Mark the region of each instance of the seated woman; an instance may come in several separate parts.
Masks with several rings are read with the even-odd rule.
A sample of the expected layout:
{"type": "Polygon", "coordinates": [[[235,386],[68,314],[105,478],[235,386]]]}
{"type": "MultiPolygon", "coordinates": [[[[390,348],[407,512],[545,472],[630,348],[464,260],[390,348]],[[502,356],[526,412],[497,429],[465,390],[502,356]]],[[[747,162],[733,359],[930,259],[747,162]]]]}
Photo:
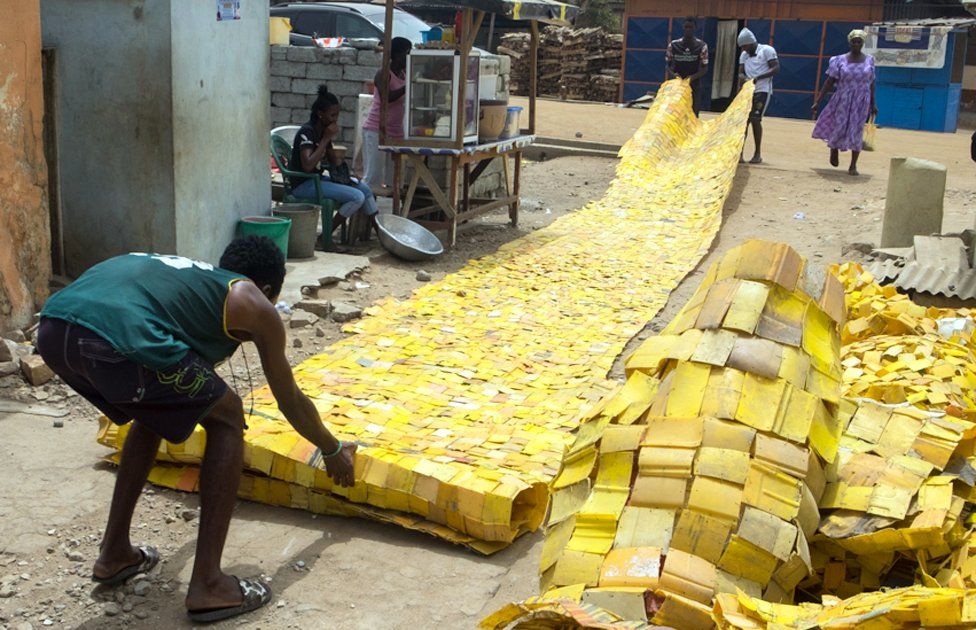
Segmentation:
{"type": "MultiPolygon", "coordinates": [[[[324,196],[339,204],[338,219],[332,222],[333,231],[361,209],[375,221],[377,210],[376,200],[369,186],[353,178],[351,186],[334,182],[324,173],[321,164],[324,160],[328,165],[336,166],[340,164],[331,142],[339,133],[338,120],[341,106],[337,97],[329,92],[325,84],[319,86],[318,97],[312,106],[310,120],[300,128],[295,137],[290,164],[292,169],[307,173],[318,173],[321,177],[321,184],[324,196]]],[[[315,181],[310,178],[295,178],[291,183],[294,196],[307,198],[315,196],[315,181]]],[[[325,234],[319,244],[325,241],[325,234]]]]}

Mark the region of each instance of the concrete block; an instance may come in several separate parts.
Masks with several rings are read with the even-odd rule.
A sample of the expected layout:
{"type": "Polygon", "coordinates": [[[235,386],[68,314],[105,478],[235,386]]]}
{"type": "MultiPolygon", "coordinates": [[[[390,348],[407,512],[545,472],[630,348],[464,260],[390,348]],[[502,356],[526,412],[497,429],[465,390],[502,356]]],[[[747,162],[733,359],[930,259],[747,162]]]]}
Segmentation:
{"type": "Polygon", "coordinates": [[[332,303],[332,308],[331,317],[333,321],[341,323],[360,318],[362,315],[362,308],[357,305],[345,302],[336,301],[332,303]]]}
{"type": "Polygon", "coordinates": [[[315,47],[289,46],[287,53],[287,60],[296,62],[309,63],[315,62],[317,59],[315,47]]]}
{"type": "Polygon", "coordinates": [[[283,107],[273,107],[271,109],[271,115],[272,127],[275,127],[290,124],[290,109],[283,107]]]}
{"type": "Polygon", "coordinates": [[[273,107],[286,108],[302,108],[306,107],[305,97],[301,94],[287,93],[273,93],[271,101],[273,107]]]}
{"type": "Polygon", "coordinates": [[[377,69],[373,67],[354,65],[343,65],[343,79],[346,81],[353,81],[359,83],[373,80],[377,69]]]}
{"type": "Polygon", "coordinates": [[[339,60],[341,64],[356,64],[358,59],[358,51],[353,48],[344,48],[338,48],[339,60]]]}
{"type": "Polygon", "coordinates": [[[378,68],[382,66],[382,62],[383,56],[382,52],[366,50],[359,50],[357,57],[357,65],[378,68]]]}
{"type": "Polygon", "coordinates": [[[316,62],[320,63],[324,62],[327,63],[340,63],[341,57],[340,49],[332,48],[316,48],[316,62]]]}
{"type": "Polygon", "coordinates": [[[308,109],[303,107],[304,108],[292,109],[291,112],[290,122],[293,124],[303,124],[309,121],[310,113],[308,109]]]}
{"type": "Polygon", "coordinates": [[[342,111],[339,116],[339,123],[341,127],[345,129],[354,127],[356,123],[356,116],[355,112],[347,111],[342,111]]]}
{"type": "Polygon", "coordinates": [[[338,80],[342,78],[343,72],[342,66],[332,62],[315,62],[307,65],[307,78],[319,80],[338,80]]]}
{"type": "Polygon", "coordinates": [[[272,60],[271,65],[271,76],[283,76],[297,78],[304,78],[306,75],[306,64],[298,62],[294,62],[283,60],[272,60]]]}
{"type": "Polygon", "coordinates": [[[350,111],[354,112],[357,110],[359,101],[358,96],[345,96],[340,99],[341,109],[344,111],[350,111]]]}
{"type": "Polygon", "coordinates": [[[289,321],[289,325],[291,329],[299,328],[303,328],[314,325],[319,320],[318,316],[310,312],[302,310],[295,310],[293,313],[289,321]]]}
{"type": "Polygon", "coordinates": [[[291,92],[291,78],[286,76],[277,76],[271,75],[269,84],[271,92],[291,92]]]}
{"type": "Polygon", "coordinates": [[[287,58],[287,53],[288,47],[274,45],[270,47],[271,49],[271,60],[283,60],[287,58]]]}
{"type": "Polygon", "coordinates": [[[322,81],[303,79],[294,79],[292,82],[292,93],[298,95],[317,95],[319,87],[322,81]]]}
{"type": "Polygon", "coordinates": [[[306,108],[310,109],[311,107],[317,99],[317,94],[312,94],[314,95],[306,95],[305,97],[306,101],[305,106],[306,104],[306,108]]]}
{"type": "Polygon", "coordinates": [[[31,355],[21,359],[20,366],[23,373],[28,382],[33,386],[39,386],[44,384],[51,380],[54,376],[54,372],[50,369],[39,355],[31,355]]]}
{"type": "Polygon", "coordinates": [[[321,318],[327,318],[330,314],[332,310],[332,304],[328,300],[310,299],[306,299],[295,304],[295,308],[301,310],[311,313],[321,318]]]}
{"type": "Polygon", "coordinates": [[[499,74],[500,68],[500,61],[498,57],[491,56],[493,57],[482,57],[480,61],[480,72],[482,75],[489,74],[499,74]]]}
{"type": "Polygon", "coordinates": [[[334,81],[328,84],[330,91],[341,98],[347,96],[358,96],[362,89],[362,81],[350,81],[345,80],[341,81],[334,81]]]}
{"type": "Polygon", "coordinates": [[[511,73],[511,58],[507,55],[498,55],[499,65],[499,74],[503,74],[507,75],[511,73]]]}
{"type": "Polygon", "coordinates": [[[945,166],[931,161],[908,157],[898,157],[891,160],[881,241],[881,248],[913,246],[916,234],[928,235],[941,233],[947,170],[945,166]]]}

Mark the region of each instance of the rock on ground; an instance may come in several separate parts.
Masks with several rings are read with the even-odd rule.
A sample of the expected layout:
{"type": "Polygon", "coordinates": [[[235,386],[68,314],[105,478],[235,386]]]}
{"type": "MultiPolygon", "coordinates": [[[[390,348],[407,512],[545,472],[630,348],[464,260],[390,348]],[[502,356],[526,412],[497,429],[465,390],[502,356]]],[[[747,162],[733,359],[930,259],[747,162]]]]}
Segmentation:
{"type": "Polygon", "coordinates": [[[332,320],[340,323],[350,321],[362,317],[362,308],[354,304],[339,301],[331,303],[333,308],[331,315],[332,320]]]}

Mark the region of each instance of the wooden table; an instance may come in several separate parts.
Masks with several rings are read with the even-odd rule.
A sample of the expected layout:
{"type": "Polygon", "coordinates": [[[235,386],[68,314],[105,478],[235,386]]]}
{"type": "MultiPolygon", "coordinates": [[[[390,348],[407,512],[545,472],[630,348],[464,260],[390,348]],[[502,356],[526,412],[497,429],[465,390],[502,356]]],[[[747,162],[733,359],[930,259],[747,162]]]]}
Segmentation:
{"type": "Polygon", "coordinates": [[[458,223],[506,206],[513,225],[517,225],[520,200],[520,175],[523,149],[535,141],[535,135],[520,135],[508,139],[480,144],[465,145],[462,149],[444,148],[412,147],[391,145],[379,146],[380,150],[391,153],[394,161],[394,184],[393,207],[394,213],[411,219],[427,216],[440,211],[446,216],[444,220],[421,219],[416,221],[429,229],[448,231],[447,246],[455,246],[458,223]],[[506,196],[498,199],[471,198],[470,193],[471,187],[495,158],[503,161],[506,196]],[[429,157],[448,157],[448,185],[446,190],[439,184],[426,164],[429,157]],[[414,198],[421,181],[425,184],[435,203],[419,208],[413,208],[414,198]],[[404,159],[414,170],[402,203],[401,198],[404,159]],[[513,181],[509,182],[509,157],[514,160],[513,181]],[[461,184],[460,200],[458,194],[459,177],[461,184]]]}

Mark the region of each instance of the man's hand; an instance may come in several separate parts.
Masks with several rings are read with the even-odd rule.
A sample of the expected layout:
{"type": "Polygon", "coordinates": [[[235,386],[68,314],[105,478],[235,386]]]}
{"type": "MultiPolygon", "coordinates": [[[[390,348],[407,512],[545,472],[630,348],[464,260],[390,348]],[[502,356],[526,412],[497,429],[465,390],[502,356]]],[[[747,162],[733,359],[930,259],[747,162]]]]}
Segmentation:
{"type": "Polygon", "coordinates": [[[340,132],[340,129],[337,122],[335,122],[326,127],[323,133],[323,138],[331,140],[338,136],[340,132]]]}
{"type": "Polygon", "coordinates": [[[340,452],[336,455],[330,458],[325,458],[326,471],[329,477],[338,485],[344,487],[350,487],[354,485],[355,481],[354,473],[355,457],[357,448],[357,444],[347,442],[342,445],[340,452]]]}

